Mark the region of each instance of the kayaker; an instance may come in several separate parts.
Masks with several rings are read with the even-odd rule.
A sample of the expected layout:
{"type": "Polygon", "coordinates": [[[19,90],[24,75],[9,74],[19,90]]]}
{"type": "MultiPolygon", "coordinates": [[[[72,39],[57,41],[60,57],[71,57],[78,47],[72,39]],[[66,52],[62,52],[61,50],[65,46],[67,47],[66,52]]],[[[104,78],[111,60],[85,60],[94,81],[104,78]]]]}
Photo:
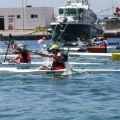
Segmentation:
{"type": "Polygon", "coordinates": [[[14,49],[17,47],[17,46],[14,41],[13,39],[10,43],[9,48],[14,49]]]}
{"type": "Polygon", "coordinates": [[[99,46],[103,46],[107,47],[108,45],[107,38],[104,37],[100,37],[99,40],[101,41],[99,46]]]}
{"type": "Polygon", "coordinates": [[[47,70],[49,69],[56,70],[64,69],[65,67],[65,62],[66,62],[68,58],[67,55],[63,54],[59,49],[59,46],[55,44],[53,44],[50,49],[51,50],[53,54],[45,54],[37,53],[34,51],[32,52],[43,57],[47,57],[52,58],[52,65],[50,66],[44,66],[44,65],[39,67],[38,69],[47,70]]]}
{"type": "Polygon", "coordinates": [[[27,63],[31,61],[31,57],[30,54],[24,46],[23,44],[19,44],[16,48],[16,50],[14,49],[9,48],[10,51],[15,54],[18,54],[17,57],[13,58],[7,58],[4,60],[8,60],[10,62],[23,63],[27,63]]]}

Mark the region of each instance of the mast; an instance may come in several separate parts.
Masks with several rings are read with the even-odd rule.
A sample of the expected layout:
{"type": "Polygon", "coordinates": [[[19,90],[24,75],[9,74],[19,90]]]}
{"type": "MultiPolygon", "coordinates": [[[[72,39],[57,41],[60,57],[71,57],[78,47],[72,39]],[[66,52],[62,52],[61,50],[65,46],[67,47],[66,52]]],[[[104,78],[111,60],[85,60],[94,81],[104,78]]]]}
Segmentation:
{"type": "Polygon", "coordinates": [[[83,0],[85,1],[85,5],[88,5],[88,0],[83,0]]]}
{"type": "Polygon", "coordinates": [[[88,5],[89,3],[89,9],[90,7],[90,0],[89,0],[88,5]]]}
{"type": "Polygon", "coordinates": [[[113,12],[113,0],[112,1],[112,17],[114,13],[113,12]]]}

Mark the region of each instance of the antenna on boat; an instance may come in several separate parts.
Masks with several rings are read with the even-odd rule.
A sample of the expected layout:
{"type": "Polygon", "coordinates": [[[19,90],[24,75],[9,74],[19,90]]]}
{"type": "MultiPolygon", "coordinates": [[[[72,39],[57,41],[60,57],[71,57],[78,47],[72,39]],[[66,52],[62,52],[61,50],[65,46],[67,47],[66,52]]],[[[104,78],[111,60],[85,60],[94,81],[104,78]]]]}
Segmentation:
{"type": "Polygon", "coordinates": [[[84,4],[87,5],[88,5],[88,0],[84,0],[84,4]]]}
{"type": "Polygon", "coordinates": [[[114,12],[114,5],[113,0],[112,1],[112,17],[114,14],[113,10],[114,12]]]}
{"type": "Polygon", "coordinates": [[[68,6],[72,1],[70,0],[68,0],[67,2],[68,6]]]}

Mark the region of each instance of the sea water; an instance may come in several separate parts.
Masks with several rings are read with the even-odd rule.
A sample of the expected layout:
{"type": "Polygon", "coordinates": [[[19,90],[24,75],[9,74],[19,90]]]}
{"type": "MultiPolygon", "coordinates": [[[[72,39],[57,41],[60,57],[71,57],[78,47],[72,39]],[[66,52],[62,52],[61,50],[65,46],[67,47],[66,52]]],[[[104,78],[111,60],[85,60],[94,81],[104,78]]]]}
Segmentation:
{"type": "MultiPolygon", "coordinates": [[[[120,120],[120,73],[97,73],[96,74],[90,73],[77,73],[72,75],[64,76],[59,76],[53,77],[37,75],[18,75],[4,76],[0,76],[0,120],[120,120]]],[[[102,63],[99,65],[81,65],[76,67],[85,68],[89,68],[100,69],[98,68],[107,69],[120,69],[120,61],[112,61],[110,57],[101,57],[97,58],[93,57],[81,57],[79,58],[70,58],[70,61],[79,62],[102,63]]],[[[38,41],[22,41],[23,43],[28,44],[36,44],[38,41]]],[[[33,58],[33,61],[43,61],[40,57],[36,58],[33,58]]],[[[16,42],[20,44],[20,41],[16,42]]]]}

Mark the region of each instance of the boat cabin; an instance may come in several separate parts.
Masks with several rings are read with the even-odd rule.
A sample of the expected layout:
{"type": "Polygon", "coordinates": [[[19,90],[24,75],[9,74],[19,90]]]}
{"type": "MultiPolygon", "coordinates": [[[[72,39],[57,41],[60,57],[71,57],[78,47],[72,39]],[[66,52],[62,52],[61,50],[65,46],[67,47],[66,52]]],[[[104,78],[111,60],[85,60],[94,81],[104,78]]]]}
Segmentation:
{"type": "Polygon", "coordinates": [[[97,19],[97,17],[95,13],[91,10],[90,11],[89,6],[87,0],[84,0],[84,3],[83,0],[76,0],[75,2],[72,0],[68,0],[67,5],[66,3],[63,7],[59,7],[59,16],[57,16],[56,21],[57,22],[62,22],[60,23],[65,22],[75,22],[86,23],[90,23],[90,24],[92,23],[94,25],[97,19]]]}

